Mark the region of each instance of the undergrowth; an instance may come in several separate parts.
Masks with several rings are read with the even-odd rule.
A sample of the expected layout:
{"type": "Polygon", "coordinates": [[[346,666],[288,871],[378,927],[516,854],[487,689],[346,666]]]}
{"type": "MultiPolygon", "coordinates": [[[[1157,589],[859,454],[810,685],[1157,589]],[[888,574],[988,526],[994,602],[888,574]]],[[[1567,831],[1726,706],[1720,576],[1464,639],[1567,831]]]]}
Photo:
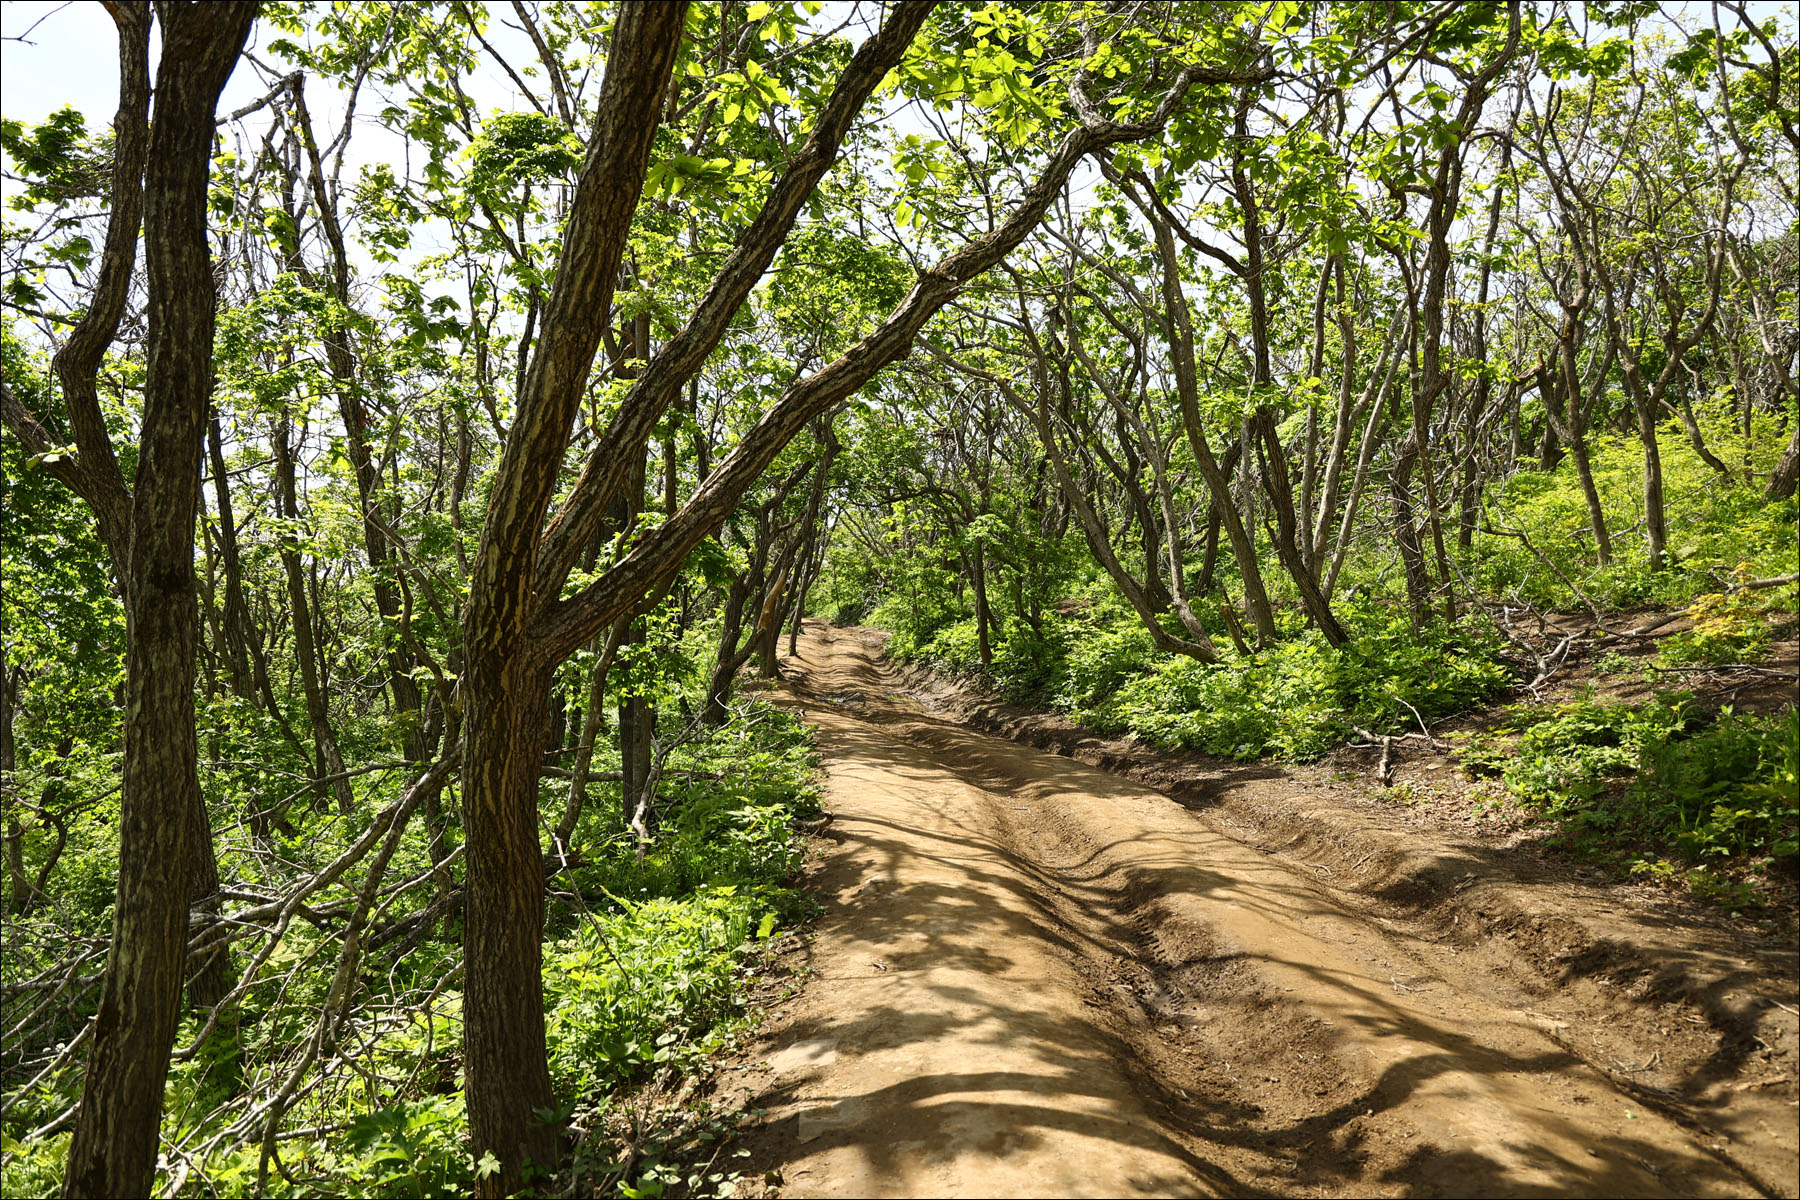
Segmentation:
{"type": "MultiPolygon", "coordinates": [[[[805,915],[809,904],[794,885],[800,845],[792,822],[817,814],[815,759],[809,730],[797,717],[751,701],[727,725],[673,752],[659,794],[662,824],[645,847],[623,830],[617,786],[591,796],[572,848],[575,866],[552,879],[544,961],[548,1055],[557,1090],[575,1127],[606,1128],[606,1115],[635,1086],[694,1073],[745,1025],[745,979],[761,944],[805,915]]],[[[227,1107],[255,1074],[281,1070],[312,1032],[311,1015],[325,1000],[337,943],[297,924],[264,966],[259,984],[191,1058],[174,1063],[167,1085],[164,1134],[172,1168],[189,1156],[181,1195],[430,1197],[468,1195],[480,1166],[468,1154],[462,1089],[459,931],[452,923],[400,960],[393,972],[365,965],[360,982],[368,1005],[388,1011],[348,1086],[297,1095],[283,1129],[334,1128],[343,1137],[284,1137],[265,1171],[256,1141],[230,1153],[206,1150],[227,1121],[227,1107]]],[[[51,1194],[60,1187],[68,1133],[18,1139],[71,1104],[80,1087],[79,1071],[65,1071],[19,1101],[7,1114],[3,1186],[7,1196],[51,1194]]],[[[561,1166],[556,1189],[655,1194],[692,1129],[664,1145],[642,1133],[628,1155],[604,1138],[561,1166]]],[[[199,1027],[189,1018],[178,1042],[192,1044],[199,1027]]],[[[546,786],[546,811],[562,800],[559,788],[546,786]]]]}
{"type": "MultiPolygon", "coordinates": [[[[1290,760],[1314,759],[1361,730],[1400,732],[1483,704],[1512,679],[1494,632],[1477,619],[1453,625],[1441,620],[1418,632],[1403,615],[1375,608],[1345,606],[1352,641],[1335,648],[1314,631],[1306,631],[1258,652],[1238,656],[1225,644],[1223,661],[1214,665],[1159,652],[1133,616],[1105,596],[1046,618],[1043,638],[1026,631],[1000,640],[986,679],[1010,700],[1049,705],[1100,731],[1129,733],[1152,745],[1190,749],[1246,760],[1271,755],[1290,760]]],[[[919,661],[955,674],[978,670],[973,621],[966,619],[943,626],[922,643],[896,634],[891,649],[897,658],[919,661]]]]}
{"type": "Polygon", "coordinates": [[[1658,664],[1666,666],[1699,666],[1757,662],[1766,656],[1771,642],[1771,628],[1764,616],[1764,608],[1785,598],[1777,594],[1736,591],[1701,595],[1686,611],[1693,623],[1691,628],[1661,639],[1656,657],[1658,664]]]}
{"type": "MultiPolygon", "coordinates": [[[[1614,546],[1611,564],[1599,566],[1587,509],[1569,459],[1550,471],[1520,470],[1486,498],[1486,529],[1473,539],[1473,581],[1482,593],[1557,611],[1578,611],[1590,600],[1606,608],[1679,607],[1719,588],[1735,571],[1762,578],[1793,574],[1800,565],[1800,544],[1795,540],[1796,499],[1766,502],[1759,489],[1721,476],[1694,453],[1678,423],[1670,419],[1659,429],[1668,532],[1667,561],[1662,571],[1650,572],[1642,528],[1643,449],[1634,437],[1597,436],[1591,449],[1593,476],[1614,546]]],[[[1787,422],[1772,414],[1758,414],[1746,428],[1703,403],[1701,417],[1709,444],[1725,462],[1741,464],[1747,478],[1765,478],[1787,439],[1787,422]]]]}
{"type": "Polygon", "coordinates": [[[1764,716],[1701,709],[1688,694],[1671,692],[1645,703],[1611,703],[1588,698],[1553,706],[1514,706],[1506,729],[1473,741],[1460,757],[1468,774],[1497,776],[1520,803],[1554,831],[1553,843],[1576,854],[1626,869],[1638,876],[1688,883],[1700,896],[1742,908],[1755,902],[1757,876],[1792,868],[1800,840],[1800,721],[1794,710],[1764,716]]]}

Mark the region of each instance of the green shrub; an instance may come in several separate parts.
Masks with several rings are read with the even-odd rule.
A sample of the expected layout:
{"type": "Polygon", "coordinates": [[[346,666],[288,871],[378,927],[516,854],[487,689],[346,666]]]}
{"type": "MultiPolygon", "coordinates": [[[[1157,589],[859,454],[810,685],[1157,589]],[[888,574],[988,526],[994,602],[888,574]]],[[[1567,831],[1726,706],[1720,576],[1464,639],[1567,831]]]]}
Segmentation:
{"type": "Polygon", "coordinates": [[[430,1096],[397,1102],[353,1117],[343,1140],[321,1156],[320,1167],[353,1194],[402,1200],[408,1197],[453,1197],[469,1195],[474,1172],[464,1141],[466,1118],[462,1093],[444,1096],[430,1096]]]}
{"type": "Polygon", "coordinates": [[[1676,666],[1755,662],[1766,655],[1770,639],[1769,628],[1756,601],[1748,591],[1703,594],[1687,611],[1693,622],[1692,629],[1668,636],[1659,643],[1657,660],[1660,665],[1676,666]]]}
{"type": "MultiPolygon", "coordinates": [[[[1590,448],[1594,480],[1604,511],[1612,516],[1613,565],[1602,569],[1597,564],[1587,509],[1570,460],[1550,472],[1522,470],[1485,498],[1488,522],[1499,528],[1524,531],[1536,553],[1516,537],[1483,533],[1476,536],[1471,570],[1480,591],[1493,596],[1513,595],[1540,608],[1567,609],[1583,605],[1568,585],[1572,582],[1588,597],[1608,607],[1681,605],[1718,588],[1719,576],[1741,567],[1762,578],[1796,571],[1796,500],[1766,502],[1759,489],[1724,480],[1697,455],[1679,423],[1671,419],[1659,429],[1659,448],[1664,468],[1668,558],[1662,571],[1651,572],[1644,537],[1620,527],[1619,514],[1642,514],[1643,448],[1636,438],[1596,437],[1590,448]],[[1547,557],[1557,570],[1547,569],[1537,555],[1547,557]]],[[[1742,423],[1722,411],[1700,413],[1707,442],[1722,459],[1767,474],[1785,445],[1788,433],[1774,413],[1752,419],[1747,437],[1742,423]]]]}
{"type": "Polygon", "coordinates": [[[9,1135],[0,1135],[0,1193],[10,1197],[43,1196],[60,1196],[71,1134],[67,1132],[34,1140],[20,1141],[9,1135]]]}
{"type": "Polygon", "coordinates": [[[571,874],[577,889],[600,900],[598,910],[546,949],[546,995],[556,998],[547,1018],[552,1068],[560,1082],[591,1092],[595,1079],[608,1088],[630,1080],[651,1064],[689,1059],[712,1046],[717,1025],[740,1012],[736,971],[752,939],[802,915],[807,901],[789,886],[802,852],[791,822],[818,812],[811,729],[791,713],[754,701],[733,722],[683,750],[677,761],[692,774],[683,781],[672,771],[662,799],[666,819],[655,841],[642,847],[626,833],[586,843],[587,860],[571,874]]]}
{"type": "Polygon", "coordinates": [[[775,922],[769,904],[756,890],[727,886],[706,888],[680,898],[658,898],[639,903],[616,897],[619,911],[595,916],[576,936],[558,943],[545,959],[546,994],[555,1000],[546,1018],[552,1073],[563,1087],[615,1086],[636,1077],[644,1068],[710,1049],[706,1035],[723,1019],[739,1011],[734,978],[752,930],[767,936],[775,922]]]}
{"type": "Polygon", "coordinates": [[[1739,715],[1727,708],[1713,722],[1684,740],[1655,740],[1645,744],[1641,769],[1629,798],[1671,832],[1675,849],[1686,859],[1760,855],[1789,859],[1796,854],[1796,823],[1800,816],[1800,721],[1793,712],[1774,716],[1739,715]]]}
{"type": "Polygon", "coordinates": [[[1474,747],[1463,755],[1465,768],[1497,765],[1502,779],[1517,798],[1556,813],[1592,800],[1604,792],[1606,781],[1633,775],[1648,742],[1662,740],[1687,729],[1693,717],[1683,698],[1673,697],[1645,705],[1609,704],[1588,699],[1555,706],[1514,708],[1514,728],[1522,731],[1515,746],[1504,747],[1496,743],[1474,747]]]}
{"type": "Polygon", "coordinates": [[[1666,859],[1739,869],[1795,856],[1800,812],[1800,721],[1793,711],[1769,716],[1738,715],[1728,708],[1713,716],[1695,707],[1688,695],[1675,693],[1645,704],[1609,704],[1588,699],[1548,709],[1520,710],[1515,717],[1516,743],[1493,737],[1473,743],[1461,758],[1470,774],[1498,774],[1515,796],[1558,828],[1559,842],[1575,852],[1607,861],[1633,861],[1633,872],[1669,879],[1685,878],[1698,893],[1714,893],[1723,901],[1742,903],[1742,891],[1708,872],[1703,879],[1673,868],[1666,859]]]}
{"type": "Polygon", "coordinates": [[[1388,731],[1412,727],[1480,704],[1506,685],[1511,675],[1497,657],[1491,633],[1478,625],[1449,626],[1439,623],[1417,634],[1406,619],[1373,611],[1353,615],[1353,641],[1334,648],[1313,632],[1253,654],[1210,665],[1170,656],[1128,678],[1129,657],[1109,654],[1108,638],[1091,638],[1085,653],[1105,666],[1089,672],[1076,696],[1092,696],[1088,706],[1071,706],[1073,716],[1102,728],[1128,730],[1153,744],[1183,747],[1245,760],[1270,753],[1291,760],[1313,759],[1361,729],[1388,731]]]}
{"type": "Polygon", "coordinates": [[[1169,665],[1190,660],[1176,660],[1160,653],[1135,615],[1116,605],[1098,605],[1076,617],[1057,618],[1068,630],[1065,649],[1052,702],[1075,713],[1098,710],[1095,715],[1104,723],[1104,705],[1128,682],[1156,669],[1158,664],[1169,665]]]}

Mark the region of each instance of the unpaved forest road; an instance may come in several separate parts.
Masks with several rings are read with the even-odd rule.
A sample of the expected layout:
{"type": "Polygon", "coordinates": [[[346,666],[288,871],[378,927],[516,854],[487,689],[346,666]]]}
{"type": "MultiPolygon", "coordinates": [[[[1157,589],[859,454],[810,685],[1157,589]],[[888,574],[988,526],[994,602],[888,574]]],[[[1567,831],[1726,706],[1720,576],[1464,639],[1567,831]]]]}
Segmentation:
{"type": "Polygon", "coordinates": [[[1492,957],[1408,930],[1344,899],[1315,868],[1257,851],[1162,794],[1120,777],[935,718],[903,694],[874,633],[810,623],[790,673],[827,765],[828,848],[815,878],[824,904],[804,989],[777,1016],[746,1084],[770,1117],[749,1139],[756,1169],[774,1168],[780,1196],[1582,1195],[1794,1195],[1797,1141],[1791,1080],[1733,1081],[1770,1065],[1714,1062],[1711,1079],[1690,1079],[1685,1108],[1668,1089],[1632,1085],[1666,1064],[1586,1062],[1574,1024],[1611,1021],[1606,1013],[1573,1014],[1492,968],[1492,957]]]}

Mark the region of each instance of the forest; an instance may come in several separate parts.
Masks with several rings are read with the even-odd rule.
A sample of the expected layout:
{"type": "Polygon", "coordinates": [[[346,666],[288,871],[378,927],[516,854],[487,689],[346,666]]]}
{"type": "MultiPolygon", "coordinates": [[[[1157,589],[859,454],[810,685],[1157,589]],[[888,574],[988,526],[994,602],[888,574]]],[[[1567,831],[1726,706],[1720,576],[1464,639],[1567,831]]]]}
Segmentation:
{"type": "MultiPolygon", "coordinates": [[[[795,675],[817,631],[873,626],[896,666],[1138,746],[1275,772],[1347,761],[1393,804],[1393,756],[1451,745],[1458,772],[1565,860],[1718,921],[1792,940],[1800,752],[1793,698],[1800,449],[1800,65],[1793,8],[1745,0],[1040,1],[520,0],[343,3],[124,1],[84,6],[107,33],[58,70],[117,75],[104,112],[50,97],[42,118],[1,121],[4,610],[0,1156],[7,1196],[744,1195],[732,1114],[704,1082],[754,1031],[765,964],[822,910],[802,868],[836,773],[795,675]]],[[[60,12],[37,30],[7,15],[6,62],[43,55],[60,12]]]]}

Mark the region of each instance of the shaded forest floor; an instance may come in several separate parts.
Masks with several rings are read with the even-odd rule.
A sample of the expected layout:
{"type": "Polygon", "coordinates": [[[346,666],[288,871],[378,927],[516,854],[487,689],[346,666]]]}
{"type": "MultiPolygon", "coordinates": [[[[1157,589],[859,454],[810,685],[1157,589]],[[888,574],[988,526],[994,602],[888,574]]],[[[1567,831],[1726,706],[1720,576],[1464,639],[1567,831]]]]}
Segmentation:
{"type": "MultiPolygon", "coordinates": [[[[811,940],[791,939],[786,966],[806,986],[775,1004],[762,1042],[721,1074],[721,1091],[768,1113],[749,1138],[751,1177],[779,1195],[1517,1195],[1791,1195],[1796,1188],[1796,1065],[1800,1050],[1791,914],[1756,924],[1543,851],[1537,830],[1475,797],[1445,754],[1424,741],[1342,751],[1335,762],[1296,767],[1159,752],[990,700],[885,659],[881,633],[809,622],[798,661],[790,660],[791,700],[817,725],[831,815],[809,868],[824,911],[811,940]]],[[[1744,709],[1782,697],[1749,680],[1736,698],[1744,709]]]]}

